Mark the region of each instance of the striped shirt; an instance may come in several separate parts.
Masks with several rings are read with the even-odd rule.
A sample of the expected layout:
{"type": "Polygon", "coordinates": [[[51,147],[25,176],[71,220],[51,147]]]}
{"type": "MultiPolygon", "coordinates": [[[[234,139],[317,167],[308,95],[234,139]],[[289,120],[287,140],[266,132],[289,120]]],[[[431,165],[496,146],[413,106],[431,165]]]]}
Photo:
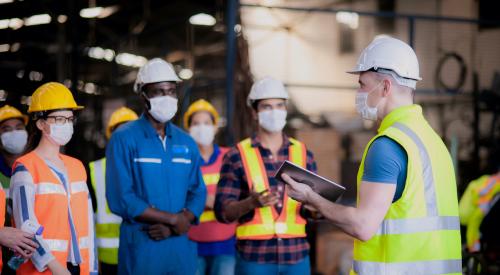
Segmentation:
{"type": "MultiPolygon", "coordinates": [[[[237,240],[237,249],[239,254],[244,260],[262,263],[294,264],[305,258],[309,252],[309,245],[306,238],[294,238],[286,239],[274,238],[269,240],[237,240]]],[[[220,179],[218,183],[217,190],[216,199],[214,207],[218,220],[225,221],[224,217],[225,207],[228,203],[245,199],[249,196],[247,177],[245,174],[242,161],[241,156],[237,148],[233,147],[225,156],[223,162],[220,179]]],[[[278,150],[277,159],[274,159],[270,150],[262,146],[260,141],[257,136],[252,137],[252,147],[257,147],[262,157],[267,174],[271,191],[279,194],[282,202],[284,201],[284,183],[275,179],[274,176],[282,162],[289,159],[289,154],[288,150],[290,143],[289,138],[283,135],[283,142],[281,148],[278,150]]],[[[317,168],[313,155],[309,150],[307,154],[306,166],[308,170],[316,172],[317,168]]],[[[239,220],[240,224],[250,221],[253,218],[254,210],[242,216],[239,220]]],[[[283,203],[278,203],[274,207],[279,214],[282,209],[283,203]]]]}
{"type": "MultiPolygon", "coordinates": [[[[13,203],[13,215],[16,227],[21,228],[24,221],[28,220],[38,221],[34,211],[35,195],[35,186],[31,175],[23,165],[19,164],[15,169],[11,178],[11,185],[10,190],[13,203]]],[[[93,215],[89,215],[89,237],[78,240],[71,210],[69,203],[69,197],[71,193],[68,186],[69,182],[67,173],[59,169],[54,165],[48,161],[44,160],[54,175],[62,184],[68,197],[68,213],[71,238],[69,241],[69,248],[67,262],[76,266],[82,263],[82,257],[80,254],[80,245],[89,247],[90,257],[90,274],[97,274],[97,256],[96,249],[94,245],[95,237],[93,215]]],[[[35,252],[31,258],[33,265],[41,272],[47,268],[47,264],[52,261],[55,257],[46,249],[55,245],[55,244],[45,240],[40,235],[36,238],[42,244],[35,252]]],[[[88,201],[89,213],[93,213],[91,199],[89,195],[88,201]]]]}

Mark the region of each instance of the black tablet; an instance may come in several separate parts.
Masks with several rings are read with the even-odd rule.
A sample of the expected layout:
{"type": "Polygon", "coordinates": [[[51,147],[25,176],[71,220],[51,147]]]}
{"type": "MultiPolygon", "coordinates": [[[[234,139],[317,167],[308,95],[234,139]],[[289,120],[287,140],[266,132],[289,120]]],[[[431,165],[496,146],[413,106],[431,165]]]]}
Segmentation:
{"type": "Polygon", "coordinates": [[[296,165],[289,161],[285,161],[280,167],[278,171],[275,176],[275,178],[284,182],[280,176],[284,173],[286,174],[296,181],[309,185],[312,189],[314,191],[319,194],[323,197],[335,203],[338,199],[344,192],[346,188],[334,182],[316,174],[301,167],[296,165]]]}

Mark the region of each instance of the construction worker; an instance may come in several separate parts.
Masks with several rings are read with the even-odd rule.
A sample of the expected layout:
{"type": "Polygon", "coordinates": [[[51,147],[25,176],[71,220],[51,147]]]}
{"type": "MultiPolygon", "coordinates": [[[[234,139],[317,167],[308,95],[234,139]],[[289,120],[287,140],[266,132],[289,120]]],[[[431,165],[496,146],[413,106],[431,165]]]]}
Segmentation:
{"type": "Polygon", "coordinates": [[[286,124],[288,94],[282,82],[267,76],[253,84],[246,104],[251,107],[253,118],[259,122],[257,132],[251,137],[241,141],[227,153],[224,158],[217,190],[215,208],[217,219],[224,223],[238,222],[236,231],[237,243],[237,252],[236,274],[310,274],[309,246],[305,233],[306,218],[301,204],[289,198],[285,193],[284,183],[273,177],[285,159],[309,170],[316,171],[316,165],[311,152],[307,150],[303,143],[284,134],[283,129],[286,124]]]}
{"type": "Polygon", "coordinates": [[[123,221],[120,227],[120,239],[118,269],[118,274],[194,274],[196,270],[196,244],[188,239],[187,233],[191,225],[197,222],[205,206],[206,191],[200,168],[201,160],[196,143],[190,136],[171,122],[177,110],[177,84],[180,80],[173,69],[172,65],[159,58],[154,58],[140,68],[133,90],[139,94],[146,110],[140,118],[124,125],[114,132],[108,144],[106,152],[106,195],[109,207],[112,212],[122,217],[123,221]]]}
{"type": "Polygon", "coordinates": [[[79,160],[60,153],[60,149],[68,143],[72,137],[75,118],[74,111],[84,108],[77,105],[70,91],[62,84],[55,82],[50,82],[42,85],[33,93],[28,111],[31,117],[28,127],[30,131],[29,143],[27,149],[27,153],[16,160],[13,166],[10,190],[13,203],[13,216],[16,227],[20,229],[25,221],[32,220],[43,226],[43,234],[35,237],[40,246],[33,255],[30,261],[25,263],[17,270],[17,274],[40,274],[50,272],[54,274],[97,274],[97,256],[94,250],[94,228],[92,204],[86,182],[87,178],[84,166],[79,160]]]}
{"type": "Polygon", "coordinates": [[[481,251],[480,235],[480,227],[483,220],[490,210],[493,204],[500,194],[500,168],[495,174],[482,176],[474,181],[470,182],[460,200],[459,206],[460,214],[460,221],[462,225],[466,226],[466,240],[467,250],[470,252],[477,252],[481,251]]]}
{"type": "Polygon", "coordinates": [[[215,108],[207,101],[200,99],[189,106],[188,110],[184,115],[184,128],[188,130],[190,134],[196,142],[200,151],[202,159],[202,164],[201,169],[204,181],[207,188],[207,197],[205,205],[205,209],[200,218],[200,224],[192,227],[188,233],[189,238],[198,243],[198,266],[197,275],[203,275],[207,274],[214,275],[230,275],[234,274],[235,262],[235,224],[225,224],[217,222],[213,209],[217,184],[219,180],[222,159],[229,149],[225,147],[220,147],[213,142],[216,134],[219,121],[219,115],[215,108]]]}
{"type": "Polygon", "coordinates": [[[0,153],[1,151],[0,160],[0,181],[7,197],[10,184],[10,178],[12,170],[12,165],[14,162],[21,154],[24,150],[27,143],[28,134],[26,130],[26,125],[28,121],[28,117],[24,115],[17,109],[8,105],[6,105],[0,108],[0,153]]]}
{"type": "MultiPolygon", "coordinates": [[[[28,117],[24,115],[17,109],[8,105],[6,105],[0,108],[0,182],[4,190],[3,194],[6,198],[6,202],[1,209],[5,210],[0,213],[5,213],[5,216],[1,223],[1,225],[11,226],[11,220],[12,208],[9,196],[10,179],[12,171],[12,165],[17,158],[21,155],[24,150],[27,143],[28,134],[26,130],[26,125],[28,121],[28,117]]],[[[7,247],[3,247],[3,251],[2,255],[5,262],[14,254],[7,247]]],[[[15,274],[15,271],[10,269],[8,265],[3,265],[2,274],[15,274]]]]}
{"type": "Polygon", "coordinates": [[[360,87],[356,95],[356,109],[363,118],[380,122],[378,133],[368,144],[365,150],[358,174],[357,203],[355,207],[345,206],[328,201],[313,191],[307,185],[298,183],[285,175],[289,196],[317,209],[329,220],[345,232],[354,237],[354,258],[352,274],[461,274],[461,250],[456,186],[455,175],[450,155],[445,145],[424,118],[421,106],[412,104],[416,82],[420,79],[418,61],[415,53],[409,45],[397,39],[387,37],[376,39],[362,52],[357,65],[350,73],[358,74],[360,87]]]}
{"type": "MultiPolygon", "coordinates": [[[[122,218],[110,212],[106,199],[105,192],[106,188],[105,184],[106,158],[103,158],[89,163],[89,167],[91,184],[96,198],[96,240],[100,270],[100,273],[110,275],[117,274],[118,253],[119,241],[119,229],[122,218]]],[[[138,117],[136,113],[130,109],[125,107],[121,107],[112,113],[106,128],[106,138],[109,140],[113,131],[128,121],[136,120],[138,117]]]]}

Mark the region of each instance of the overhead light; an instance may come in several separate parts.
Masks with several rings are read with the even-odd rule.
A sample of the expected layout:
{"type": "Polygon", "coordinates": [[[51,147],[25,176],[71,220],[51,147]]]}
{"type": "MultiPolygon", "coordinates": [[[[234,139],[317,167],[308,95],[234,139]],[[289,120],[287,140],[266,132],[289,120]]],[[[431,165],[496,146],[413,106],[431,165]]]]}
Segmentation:
{"type": "Polygon", "coordinates": [[[4,19],[0,20],[0,29],[7,29],[9,26],[10,19],[4,19]]]}
{"type": "Polygon", "coordinates": [[[93,83],[89,82],[84,85],[84,87],[83,91],[88,94],[95,94],[96,92],[96,85],[93,83]]]}
{"type": "Polygon", "coordinates": [[[118,6],[110,6],[108,7],[93,7],[87,8],[80,10],[80,16],[84,18],[104,18],[109,16],[116,12],[118,10],[118,6]]]}
{"type": "Polygon", "coordinates": [[[26,105],[31,105],[31,96],[22,96],[21,99],[21,104],[26,105]]]}
{"type": "Polygon", "coordinates": [[[216,19],[211,15],[203,13],[199,13],[190,17],[189,20],[190,24],[195,25],[208,26],[212,26],[216,24],[216,19]]]}
{"type": "Polygon", "coordinates": [[[14,3],[13,2],[15,1],[13,0],[0,0],[0,4],[14,3]]]}
{"type": "Polygon", "coordinates": [[[132,54],[128,53],[121,53],[117,55],[115,59],[116,63],[120,64],[121,65],[135,67],[141,67],[147,63],[147,59],[145,57],[132,54]]]}
{"type": "Polygon", "coordinates": [[[336,18],[337,22],[344,24],[348,26],[352,29],[357,29],[359,25],[359,17],[358,13],[354,12],[339,12],[336,14],[336,18]]]}
{"type": "Polygon", "coordinates": [[[43,78],[43,73],[36,71],[31,71],[29,74],[29,79],[32,81],[41,81],[43,78]]]}
{"type": "Polygon", "coordinates": [[[10,51],[13,52],[17,52],[20,48],[20,43],[16,42],[17,43],[13,43],[10,48],[10,51]]]}
{"type": "Polygon", "coordinates": [[[188,69],[189,68],[186,68],[182,69],[179,73],[179,77],[182,79],[187,80],[192,78],[193,74],[192,70],[188,69]]]}
{"type": "Polygon", "coordinates": [[[40,14],[38,15],[34,15],[26,19],[24,23],[25,26],[31,26],[36,25],[47,24],[51,22],[51,16],[48,14],[40,14]]]}
{"type": "Polygon", "coordinates": [[[0,53],[3,52],[8,52],[10,49],[10,45],[8,44],[0,44],[0,53]]]}
{"type": "Polygon", "coordinates": [[[9,21],[9,27],[14,30],[16,30],[22,27],[24,23],[24,21],[18,18],[11,18],[9,21]]]}
{"type": "Polygon", "coordinates": [[[67,16],[65,15],[60,15],[57,17],[57,21],[62,24],[66,22],[67,20],[67,16]]]}
{"type": "Polygon", "coordinates": [[[111,62],[114,59],[115,55],[115,51],[110,49],[104,49],[100,47],[92,47],[88,49],[88,56],[95,59],[106,60],[111,62]]]}
{"type": "Polygon", "coordinates": [[[1,90],[0,88],[0,101],[6,101],[8,93],[4,90],[1,90]]]}

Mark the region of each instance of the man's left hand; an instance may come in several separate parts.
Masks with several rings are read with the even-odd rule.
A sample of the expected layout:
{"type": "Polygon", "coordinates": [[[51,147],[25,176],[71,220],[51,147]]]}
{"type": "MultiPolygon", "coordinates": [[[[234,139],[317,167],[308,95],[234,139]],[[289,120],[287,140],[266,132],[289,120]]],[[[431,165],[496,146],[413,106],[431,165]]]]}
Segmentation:
{"type": "Polygon", "coordinates": [[[165,239],[169,237],[172,233],[172,232],[169,226],[165,225],[166,224],[158,223],[160,224],[155,224],[148,227],[148,231],[147,231],[150,238],[156,241],[164,240],[165,239]]]}
{"type": "Polygon", "coordinates": [[[293,199],[300,202],[307,204],[310,196],[309,196],[312,191],[313,193],[313,191],[310,186],[307,185],[296,181],[286,174],[282,174],[282,179],[287,183],[286,187],[286,191],[288,195],[289,196],[293,199]]]}

